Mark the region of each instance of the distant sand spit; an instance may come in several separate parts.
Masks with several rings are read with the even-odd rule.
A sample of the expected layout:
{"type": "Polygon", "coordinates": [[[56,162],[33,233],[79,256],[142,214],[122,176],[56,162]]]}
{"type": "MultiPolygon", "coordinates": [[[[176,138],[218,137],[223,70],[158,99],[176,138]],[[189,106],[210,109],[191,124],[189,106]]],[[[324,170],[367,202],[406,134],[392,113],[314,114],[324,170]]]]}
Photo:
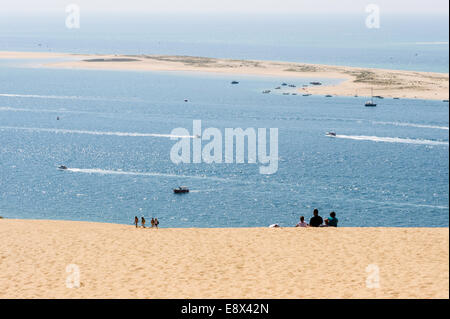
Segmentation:
{"type": "Polygon", "coordinates": [[[0,298],[449,298],[449,228],[321,228],[317,229],[283,228],[174,229],[137,229],[133,226],[85,222],[0,219],[0,298]],[[73,283],[73,268],[65,268],[71,264],[78,265],[80,273],[80,288],[67,288],[66,281],[73,283]]]}
{"type": "Polygon", "coordinates": [[[385,97],[412,98],[438,100],[449,100],[449,73],[442,73],[422,72],[339,66],[286,62],[251,60],[220,59],[203,57],[152,55],[87,55],[63,53],[29,52],[18,52],[0,51],[0,59],[55,59],[64,58],[64,61],[44,63],[46,67],[77,69],[121,70],[144,71],[170,71],[209,72],[236,75],[272,76],[281,78],[336,79],[341,79],[341,82],[335,85],[327,85],[303,87],[298,89],[300,93],[346,96],[370,96],[373,88],[373,94],[385,97]]]}

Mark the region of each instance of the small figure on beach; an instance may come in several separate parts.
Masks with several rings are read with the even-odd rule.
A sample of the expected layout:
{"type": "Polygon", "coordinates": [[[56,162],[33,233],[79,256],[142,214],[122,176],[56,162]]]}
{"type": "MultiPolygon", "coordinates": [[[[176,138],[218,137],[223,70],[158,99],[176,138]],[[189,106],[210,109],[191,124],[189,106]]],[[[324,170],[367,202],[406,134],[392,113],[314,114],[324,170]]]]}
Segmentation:
{"type": "Polygon", "coordinates": [[[134,219],[134,223],[136,227],[137,229],[138,227],[139,220],[137,216],[136,215],[134,219]]]}
{"type": "Polygon", "coordinates": [[[158,228],[159,222],[159,221],[156,217],[155,219],[155,227],[158,228]]]}
{"type": "Polygon", "coordinates": [[[319,216],[319,212],[318,209],[314,209],[313,214],[314,215],[310,220],[309,225],[312,227],[319,227],[323,224],[323,220],[321,216],[319,216]]]}
{"type": "Polygon", "coordinates": [[[300,222],[296,224],[295,228],[296,227],[307,227],[309,226],[308,223],[307,224],[304,220],[304,216],[301,216],[300,218],[300,222]]]}
{"type": "Polygon", "coordinates": [[[142,217],[141,220],[142,227],[145,228],[145,223],[146,221],[144,217],[142,217]]]}
{"type": "Polygon", "coordinates": [[[336,214],[334,211],[330,213],[330,217],[325,219],[325,225],[331,227],[337,227],[338,221],[337,217],[336,219],[336,214]]]}
{"type": "Polygon", "coordinates": [[[155,220],[153,217],[151,220],[151,227],[153,228],[155,225],[155,220]]]}

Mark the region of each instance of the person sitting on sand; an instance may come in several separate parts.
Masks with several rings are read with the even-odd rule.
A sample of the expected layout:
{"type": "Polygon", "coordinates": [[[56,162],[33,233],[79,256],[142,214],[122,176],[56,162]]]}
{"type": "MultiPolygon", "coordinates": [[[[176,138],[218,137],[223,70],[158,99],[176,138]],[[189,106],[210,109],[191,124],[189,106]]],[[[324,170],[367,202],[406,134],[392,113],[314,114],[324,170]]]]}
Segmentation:
{"type": "Polygon", "coordinates": [[[136,227],[137,229],[138,227],[139,220],[137,216],[136,215],[134,219],[134,223],[136,227]]]}
{"type": "Polygon", "coordinates": [[[155,227],[158,228],[159,222],[157,218],[155,218],[155,227]]]}
{"type": "Polygon", "coordinates": [[[337,227],[338,221],[339,220],[335,217],[336,215],[336,213],[334,211],[330,213],[330,217],[326,219],[325,220],[325,224],[330,227],[337,227]]]}
{"type": "Polygon", "coordinates": [[[153,217],[151,220],[151,227],[153,228],[155,225],[155,220],[153,217]]]}
{"type": "Polygon", "coordinates": [[[144,217],[142,217],[141,220],[142,227],[145,228],[145,222],[146,222],[144,217]]]}
{"type": "Polygon", "coordinates": [[[318,227],[323,224],[323,220],[321,216],[319,216],[319,212],[318,209],[314,209],[313,214],[314,215],[310,220],[309,226],[310,225],[312,227],[318,227]]]}
{"type": "Polygon", "coordinates": [[[295,228],[296,227],[306,227],[310,226],[304,221],[304,216],[301,216],[300,218],[300,222],[296,224],[295,228]]]}

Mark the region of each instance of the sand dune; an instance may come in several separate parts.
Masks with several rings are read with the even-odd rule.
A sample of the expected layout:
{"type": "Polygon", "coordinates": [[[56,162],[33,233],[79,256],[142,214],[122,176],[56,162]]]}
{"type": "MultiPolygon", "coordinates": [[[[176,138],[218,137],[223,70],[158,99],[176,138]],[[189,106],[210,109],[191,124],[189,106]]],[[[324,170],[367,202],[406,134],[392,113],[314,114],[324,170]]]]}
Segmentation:
{"type": "Polygon", "coordinates": [[[0,298],[449,298],[449,228],[336,228],[307,229],[291,228],[271,229],[267,228],[237,229],[137,229],[133,226],[84,222],[15,220],[0,219],[0,298]],[[66,288],[67,277],[73,275],[73,268],[65,269],[69,264],[76,264],[80,271],[80,288],[66,288]]]}
{"type": "Polygon", "coordinates": [[[439,73],[392,70],[311,64],[287,62],[248,60],[219,59],[203,57],[152,55],[84,55],[64,53],[29,52],[16,52],[0,51],[0,59],[54,59],[65,58],[61,61],[43,62],[46,67],[84,69],[130,70],[139,71],[171,71],[208,72],[239,75],[274,76],[279,78],[338,79],[342,80],[339,84],[333,85],[312,86],[298,89],[300,93],[327,94],[342,96],[370,96],[373,87],[373,94],[388,97],[411,98],[442,100],[449,98],[449,73],[439,73]]]}

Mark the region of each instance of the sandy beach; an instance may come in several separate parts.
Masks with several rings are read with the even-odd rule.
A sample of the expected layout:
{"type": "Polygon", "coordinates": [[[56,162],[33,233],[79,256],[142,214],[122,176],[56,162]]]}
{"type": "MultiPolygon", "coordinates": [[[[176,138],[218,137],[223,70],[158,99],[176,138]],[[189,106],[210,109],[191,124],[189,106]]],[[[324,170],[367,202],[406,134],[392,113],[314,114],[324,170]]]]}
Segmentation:
{"type": "Polygon", "coordinates": [[[315,228],[167,229],[144,229],[126,225],[85,222],[0,219],[0,298],[449,298],[449,228],[315,228]],[[80,287],[68,288],[66,280],[73,284],[73,268],[66,267],[72,263],[79,269],[80,287]]]}
{"type": "Polygon", "coordinates": [[[263,76],[269,76],[290,79],[294,78],[323,79],[340,79],[339,84],[327,86],[313,86],[298,88],[299,93],[307,93],[324,95],[328,94],[339,96],[370,96],[373,88],[373,94],[385,97],[411,98],[437,100],[447,100],[449,96],[449,73],[440,73],[364,68],[287,62],[248,60],[219,59],[203,57],[152,55],[84,55],[64,53],[28,52],[16,52],[0,51],[0,59],[56,59],[63,58],[63,61],[43,62],[43,66],[55,68],[111,70],[207,72],[225,74],[263,76]]]}

